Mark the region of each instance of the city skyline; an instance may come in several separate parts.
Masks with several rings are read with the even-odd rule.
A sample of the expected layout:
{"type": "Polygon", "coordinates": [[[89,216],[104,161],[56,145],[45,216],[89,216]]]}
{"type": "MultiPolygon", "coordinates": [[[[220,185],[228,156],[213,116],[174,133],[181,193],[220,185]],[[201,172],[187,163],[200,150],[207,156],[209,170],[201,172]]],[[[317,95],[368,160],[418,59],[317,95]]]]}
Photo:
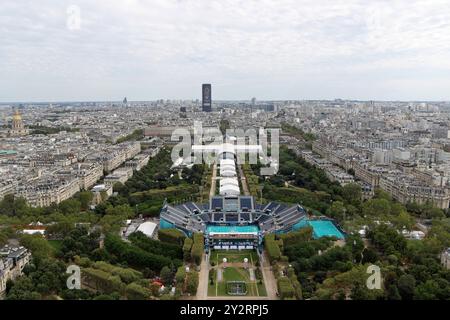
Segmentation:
{"type": "Polygon", "coordinates": [[[185,1],[112,1],[107,4],[81,0],[52,2],[43,1],[38,5],[31,1],[18,2],[7,0],[2,5],[0,24],[2,44],[0,67],[8,77],[0,78],[0,102],[33,101],[86,101],[121,100],[124,96],[135,97],[131,100],[182,99],[201,99],[199,83],[213,83],[215,100],[234,100],[249,99],[254,96],[261,100],[301,100],[330,99],[432,101],[450,100],[448,90],[450,15],[446,1],[407,1],[371,3],[356,0],[334,3],[302,1],[227,2],[185,1]],[[80,20],[79,25],[73,23],[78,10],[80,20]]]}

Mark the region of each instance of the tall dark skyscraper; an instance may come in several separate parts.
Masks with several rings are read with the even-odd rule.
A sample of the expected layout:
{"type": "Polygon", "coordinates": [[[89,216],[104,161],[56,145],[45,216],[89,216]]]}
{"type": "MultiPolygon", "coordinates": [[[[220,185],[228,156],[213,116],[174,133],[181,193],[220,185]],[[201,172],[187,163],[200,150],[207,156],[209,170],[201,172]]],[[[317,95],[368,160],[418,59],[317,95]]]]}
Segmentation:
{"type": "Polygon", "coordinates": [[[202,87],[202,111],[205,112],[211,112],[212,110],[212,103],[211,84],[203,84],[202,87]]]}

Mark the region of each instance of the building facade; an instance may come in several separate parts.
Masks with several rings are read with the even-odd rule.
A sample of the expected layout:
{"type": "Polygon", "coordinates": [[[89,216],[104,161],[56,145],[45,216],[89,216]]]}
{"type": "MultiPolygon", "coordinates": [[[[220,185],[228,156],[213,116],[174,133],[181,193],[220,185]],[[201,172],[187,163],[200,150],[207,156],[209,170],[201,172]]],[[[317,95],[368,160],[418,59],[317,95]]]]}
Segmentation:
{"type": "Polygon", "coordinates": [[[6,284],[8,280],[14,280],[18,277],[22,275],[23,269],[29,262],[31,258],[31,254],[26,248],[22,247],[14,247],[6,245],[0,249],[0,299],[3,298],[6,290],[6,284]]]}

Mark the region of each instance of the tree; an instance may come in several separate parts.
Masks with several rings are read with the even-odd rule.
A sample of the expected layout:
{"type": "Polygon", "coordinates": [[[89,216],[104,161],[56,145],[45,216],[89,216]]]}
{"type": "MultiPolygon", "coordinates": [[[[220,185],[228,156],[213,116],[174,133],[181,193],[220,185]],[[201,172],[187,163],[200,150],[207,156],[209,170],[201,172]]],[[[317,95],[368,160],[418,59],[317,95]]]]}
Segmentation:
{"type": "Polygon", "coordinates": [[[364,203],[363,206],[362,211],[364,216],[372,217],[376,217],[390,214],[391,209],[389,200],[384,199],[371,199],[364,203]]]}
{"type": "Polygon", "coordinates": [[[349,247],[351,252],[352,252],[353,259],[358,262],[360,262],[362,257],[362,253],[364,249],[364,243],[359,235],[355,234],[349,234],[346,240],[346,247],[349,247]]]}
{"type": "Polygon", "coordinates": [[[183,248],[182,247],[183,253],[183,257],[184,261],[189,261],[191,257],[191,251],[193,243],[193,241],[191,238],[187,238],[187,236],[184,241],[183,248]]]}
{"type": "Polygon", "coordinates": [[[407,213],[407,211],[405,207],[400,203],[396,202],[391,202],[391,214],[395,216],[398,216],[403,213],[407,213]]]}
{"type": "Polygon", "coordinates": [[[31,279],[26,276],[22,276],[17,279],[12,287],[9,291],[6,297],[6,300],[36,300],[40,299],[40,294],[35,290],[34,285],[31,279]]]}
{"type": "Polygon", "coordinates": [[[342,196],[347,203],[355,206],[359,206],[362,196],[361,186],[359,184],[355,183],[350,183],[345,185],[342,189],[342,196]]]}
{"type": "Polygon", "coordinates": [[[434,207],[430,208],[428,208],[425,212],[426,218],[433,219],[438,219],[446,217],[442,209],[434,207]]]}
{"type": "Polygon", "coordinates": [[[87,227],[80,226],[75,228],[63,239],[60,251],[63,258],[67,260],[71,260],[75,256],[90,256],[99,246],[100,232],[93,232],[89,233],[87,227]]]}
{"type": "Polygon", "coordinates": [[[113,191],[119,193],[119,194],[124,195],[128,194],[129,192],[128,188],[122,183],[120,182],[118,182],[113,185],[113,191]]]}
{"type": "Polygon", "coordinates": [[[89,207],[92,202],[94,196],[92,192],[90,191],[82,191],[78,193],[77,197],[79,201],[81,206],[81,210],[85,211],[89,209],[89,207]]]}
{"type": "Polygon", "coordinates": [[[419,300],[434,300],[438,299],[438,297],[440,290],[439,284],[435,281],[431,279],[417,286],[414,297],[419,300]]]}
{"type": "Polygon", "coordinates": [[[327,213],[327,215],[339,221],[343,221],[344,220],[344,216],[346,212],[346,209],[341,201],[334,201],[330,208],[328,208],[327,213]]]}
{"type": "Polygon", "coordinates": [[[415,286],[416,282],[414,276],[406,274],[401,276],[398,281],[398,286],[399,292],[402,298],[406,300],[408,300],[412,299],[415,291],[415,286]]]}
{"type": "Polygon", "coordinates": [[[374,198],[377,199],[382,199],[386,200],[390,202],[392,201],[392,199],[391,195],[387,192],[379,188],[376,188],[374,194],[374,198]]]}
{"type": "Polygon", "coordinates": [[[265,248],[267,252],[270,262],[276,261],[280,259],[281,255],[281,251],[279,246],[277,242],[275,241],[274,234],[269,234],[265,236],[264,240],[265,248]]]}
{"type": "Polygon", "coordinates": [[[134,216],[134,212],[132,208],[127,204],[123,204],[114,207],[112,206],[107,208],[106,211],[106,215],[125,216],[130,218],[134,216]]]}
{"type": "Polygon", "coordinates": [[[168,257],[151,253],[125,242],[118,236],[111,234],[106,235],[104,243],[106,248],[109,253],[116,256],[120,261],[124,261],[131,266],[134,266],[141,269],[148,268],[154,271],[159,271],[165,266],[173,265],[177,267],[181,265],[181,260],[175,259],[168,257]]]}
{"type": "Polygon", "coordinates": [[[191,257],[194,262],[198,265],[200,265],[202,257],[204,250],[204,239],[202,234],[200,233],[194,233],[193,238],[193,244],[191,250],[191,257]]]}
{"type": "Polygon", "coordinates": [[[81,206],[80,201],[79,201],[75,199],[69,199],[62,201],[58,206],[61,212],[66,215],[71,215],[79,213],[81,210],[81,206]]]}
{"type": "Polygon", "coordinates": [[[290,299],[294,298],[295,294],[295,290],[290,280],[286,277],[282,277],[278,279],[277,283],[278,289],[281,299],[290,299]]]}
{"type": "Polygon", "coordinates": [[[187,274],[186,285],[186,289],[189,294],[194,295],[196,294],[199,282],[199,277],[198,272],[194,271],[195,270],[190,270],[189,274],[188,272],[187,274]]]}
{"type": "Polygon", "coordinates": [[[370,294],[369,295],[369,291],[366,286],[363,285],[359,283],[357,283],[352,287],[350,298],[353,300],[369,300],[372,298],[370,294]]]}
{"type": "Polygon", "coordinates": [[[160,274],[161,279],[166,286],[170,285],[172,283],[173,279],[174,276],[172,270],[167,266],[165,266],[161,269],[160,274]]]}
{"type": "Polygon", "coordinates": [[[2,214],[10,216],[21,216],[26,215],[30,213],[31,209],[28,205],[25,199],[21,197],[16,197],[15,195],[11,194],[6,194],[0,203],[0,214],[2,214]]]}
{"type": "Polygon", "coordinates": [[[414,219],[405,211],[401,211],[397,216],[392,219],[393,222],[397,228],[401,229],[405,228],[407,230],[411,230],[413,227],[415,223],[414,219]]]}
{"type": "Polygon", "coordinates": [[[165,256],[176,259],[182,259],[182,250],[181,246],[176,244],[163,242],[149,238],[141,232],[139,231],[132,234],[128,238],[132,244],[146,251],[151,253],[165,256]]]}
{"type": "Polygon", "coordinates": [[[396,285],[390,285],[387,290],[387,292],[386,296],[388,300],[401,300],[401,297],[399,293],[398,289],[396,285]]]}
{"type": "Polygon", "coordinates": [[[145,288],[135,283],[132,283],[128,284],[125,290],[126,294],[128,300],[146,300],[150,297],[150,293],[151,291],[147,288],[145,288]]]}
{"type": "Polygon", "coordinates": [[[177,283],[177,285],[180,284],[184,284],[184,283],[186,276],[186,268],[184,266],[180,266],[177,270],[175,277],[175,279],[177,283]]]}
{"type": "Polygon", "coordinates": [[[66,221],[64,221],[48,226],[45,232],[47,237],[53,239],[60,239],[64,238],[69,235],[70,232],[74,230],[74,228],[75,228],[73,223],[66,221]]]}
{"type": "Polygon", "coordinates": [[[160,295],[160,288],[161,288],[157,283],[153,283],[150,285],[150,289],[152,296],[157,297],[160,295]]]}
{"type": "Polygon", "coordinates": [[[34,258],[38,259],[42,259],[47,258],[53,256],[54,250],[52,246],[40,235],[22,235],[20,238],[20,243],[32,252],[34,258]]]}
{"type": "Polygon", "coordinates": [[[56,294],[60,292],[64,289],[66,282],[65,265],[61,261],[51,258],[50,259],[46,259],[38,260],[34,261],[36,267],[34,271],[30,272],[29,275],[33,282],[36,290],[43,295],[56,294]]]}

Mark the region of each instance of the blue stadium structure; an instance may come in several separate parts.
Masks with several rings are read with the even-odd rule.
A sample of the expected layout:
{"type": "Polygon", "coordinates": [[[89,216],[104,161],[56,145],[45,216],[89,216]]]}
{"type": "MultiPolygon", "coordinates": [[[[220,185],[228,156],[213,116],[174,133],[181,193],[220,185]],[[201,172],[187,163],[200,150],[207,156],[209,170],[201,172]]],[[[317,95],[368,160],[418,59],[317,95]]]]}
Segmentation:
{"type": "Polygon", "coordinates": [[[205,245],[207,250],[211,248],[218,249],[254,249],[261,246],[264,235],[270,233],[283,233],[295,230],[303,226],[306,213],[304,209],[299,205],[290,206],[274,202],[262,205],[255,203],[254,196],[213,196],[207,205],[190,202],[179,205],[171,205],[166,203],[163,207],[160,216],[160,228],[176,228],[190,235],[194,232],[202,232],[205,236],[205,245]]]}

